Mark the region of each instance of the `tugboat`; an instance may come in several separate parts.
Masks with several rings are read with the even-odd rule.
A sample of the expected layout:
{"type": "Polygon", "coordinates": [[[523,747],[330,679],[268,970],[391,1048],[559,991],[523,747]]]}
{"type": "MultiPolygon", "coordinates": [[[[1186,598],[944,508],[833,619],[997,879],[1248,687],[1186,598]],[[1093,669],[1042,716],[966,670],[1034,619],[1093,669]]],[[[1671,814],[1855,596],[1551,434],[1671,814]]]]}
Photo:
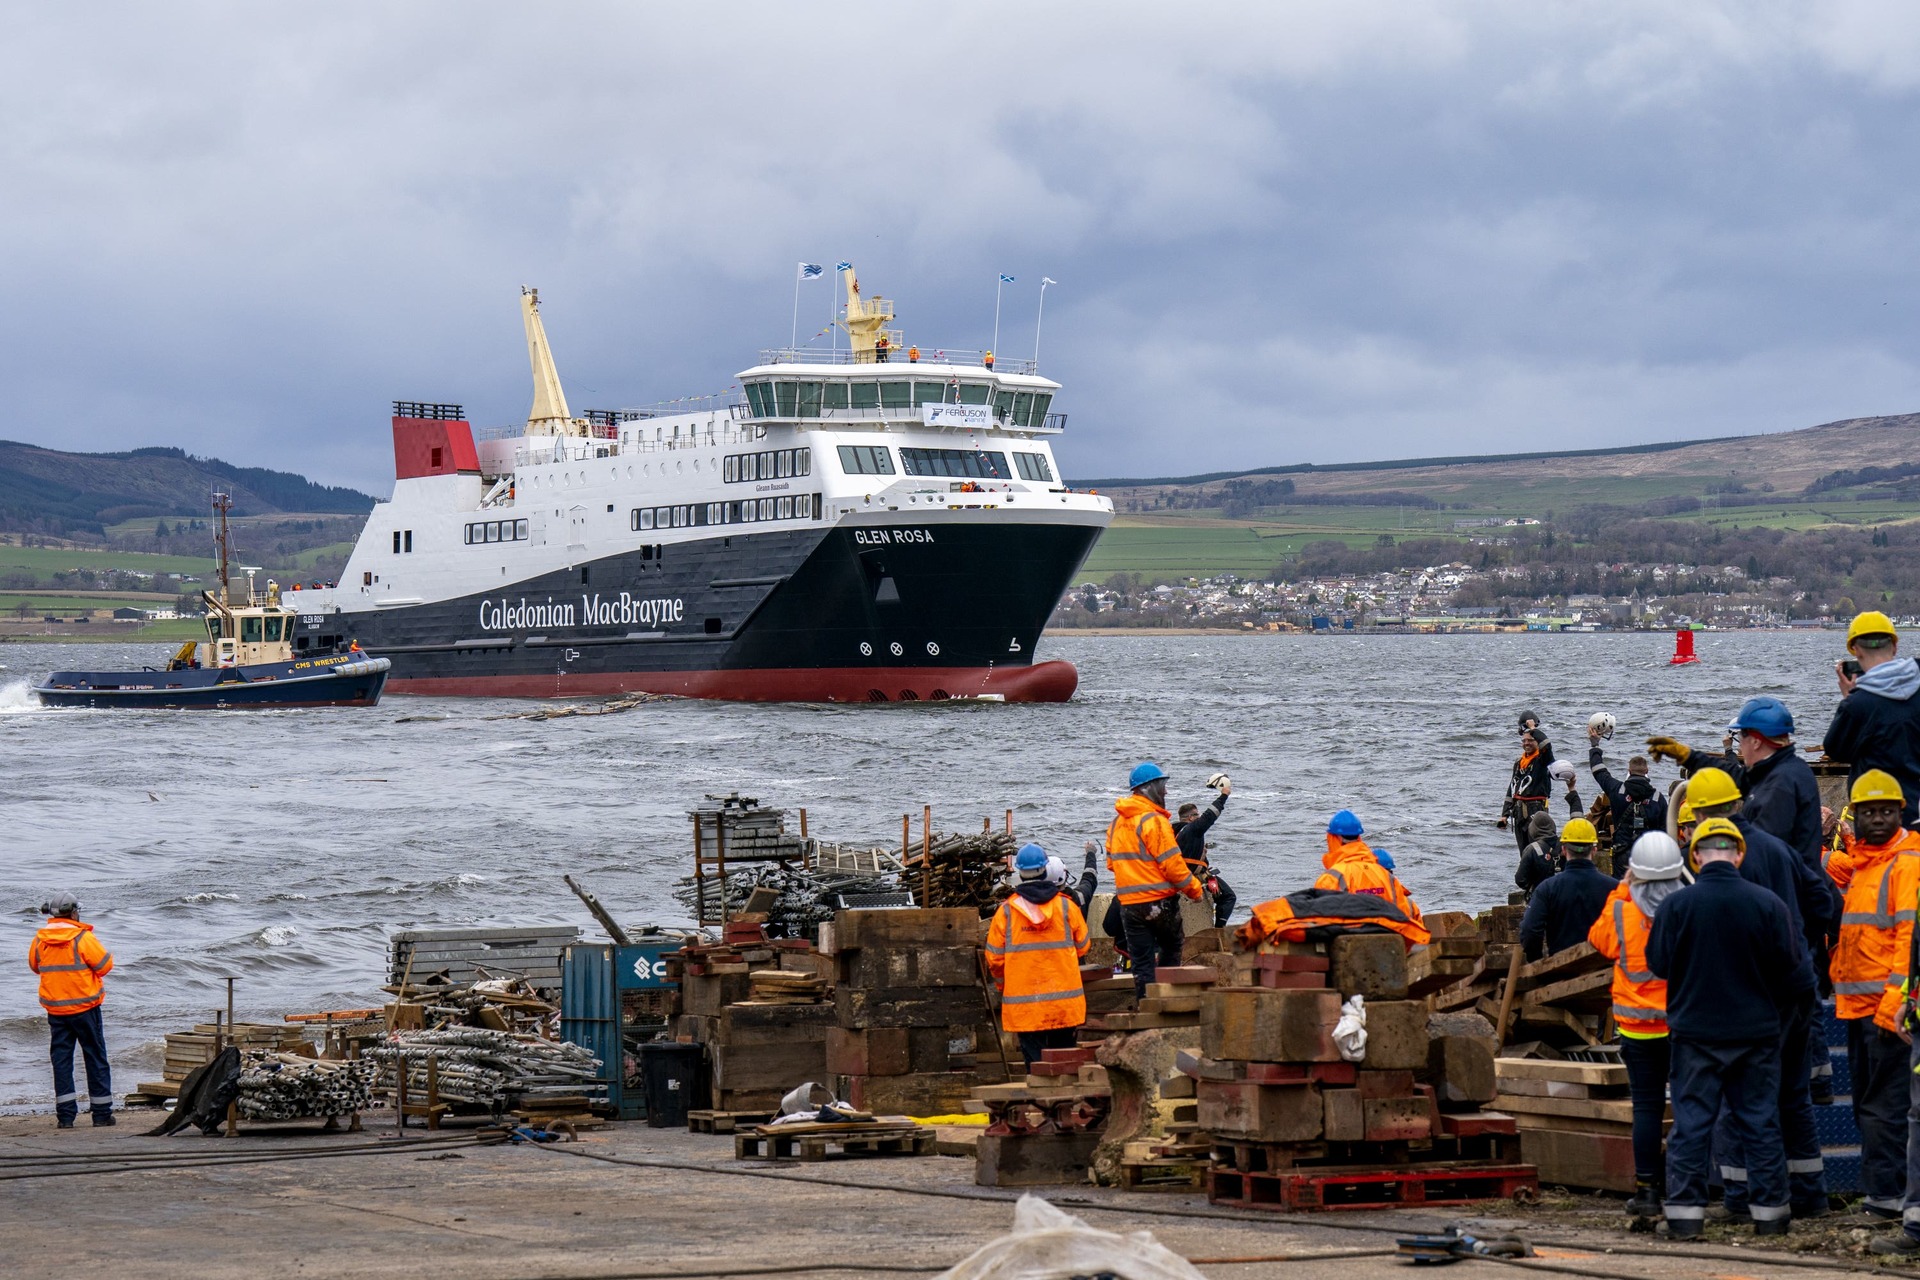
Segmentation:
{"type": "Polygon", "coordinates": [[[229,586],[230,494],[215,493],[212,504],[218,521],[220,592],[203,591],[209,641],[185,643],[164,668],[144,667],[137,671],[56,671],[32,690],[46,706],[104,708],[223,709],[374,706],[378,701],[392,663],[389,659],[368,654],[354,640],[337,640],[325,648],[307,648],[297,656],[293,645],[299,613],[282,603],[278,584],[269,579],[265,593],[257,592],[249,569],[244,603],[235,603],[229,586]]]}

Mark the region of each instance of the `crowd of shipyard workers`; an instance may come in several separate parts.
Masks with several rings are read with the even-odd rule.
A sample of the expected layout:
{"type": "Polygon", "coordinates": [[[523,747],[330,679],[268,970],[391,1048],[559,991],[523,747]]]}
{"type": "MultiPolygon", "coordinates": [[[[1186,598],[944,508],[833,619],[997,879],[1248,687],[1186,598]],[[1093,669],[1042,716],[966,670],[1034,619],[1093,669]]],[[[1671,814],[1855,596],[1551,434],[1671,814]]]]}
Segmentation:
{"type": "MultiPolygon", "coordinates": [[[[1573,774],[1556,761],[1537,717],[1522,713],[1521,743],[1499,825],[1516,827],[1526,905],[1520,941],[1529,958],[1588,942],[1613,961],[1612,1021],[1630,1082],[1637,1189],[1628,1210],[1643,1217],[1663,1215],[1673,1238],[1698,1237],[1709,1214],[1752,1222],[1756,1234],[1785,1234],[1791,1220],[1830,1213],[1812,1110],[1832,1090],[1819,999],[1831,995],[1836,1018],[1845,1023],[1853,1110],[1862,1138],[1861,1225],[1903,1226],[1873,1242],[1876,1253],[1920,1253],[1920,1048],[1915,1041],[1915,910],[1920,909],[1920,664],[1898,653],[1898,636],[1888,617],[1871,611],[1853,619],[1837,666],[1841,700],[1821,743],[1828,758],[1849,765],[1848,803],[1837,812],[1824,808],[1788,709],[1771,696],[1748,699],[1728,726],[1719,754],[1658,736],[1647,739],[1649,753],[1678,763],[1687,778],[1662,797],[1648,780],[1648,760],[1629,760],[1625,782],[1606,769],[1602,743],[1615,729],[1605,713],[1589,722],[1589,770],[1602,791],[1589,815],[1571,816],[1557,832],[1548,810],[1555,785],[1564,783],[1570,814],[1581,815],[1573,774]],[[1673,1125],[1662,1152],[1663,1113],[1671,1099],[1673,1125]]],[[[1104,922],[1143,994],[1161,964],[1180,965],[1184,940],[1180,899],[1215,898],[1215,925],[1225,925],[1232,895],[1209,864],[1205,834],[1224,809],[1232,783],[1220,774],[1208,781],[1219,795],[1206,809],[1183,805],[1177,824],[1167,806],[1168,775],[1143,762],[1132,771],[1103,841],[1114,884],[1113,911],[1104,922]]],[[[1030,844],[1018,851],[1013,892],[991,917],[987,968],[1001,991],[1002,1024],[1032,1063],[1048,1047],[1069,1045],[1086,1019],[1079,965],[1091,946],[1085,913],[1093,899],[1101,844],[1090,842],[1076,883],[1061,860],[1030,844]]],[[[74,1052],[84,1057],[94,1124],[112,1124],[111,1085],[100,1012],[112,959],[68,894],[55,895],[28,953],[50,1026],[57,1121],[72,1127],[81,1096],[74,1083],[74,1052]]],[[[1430,940],[1415,901],[1397,878],[1391,856],[1366,841],[1360,819],[1343,809],[1328,824],[1322,874],[1311,888],[1255,906],[1244,941],[1312,926],[1389,928],[1417,946],[1430,940]]]]}

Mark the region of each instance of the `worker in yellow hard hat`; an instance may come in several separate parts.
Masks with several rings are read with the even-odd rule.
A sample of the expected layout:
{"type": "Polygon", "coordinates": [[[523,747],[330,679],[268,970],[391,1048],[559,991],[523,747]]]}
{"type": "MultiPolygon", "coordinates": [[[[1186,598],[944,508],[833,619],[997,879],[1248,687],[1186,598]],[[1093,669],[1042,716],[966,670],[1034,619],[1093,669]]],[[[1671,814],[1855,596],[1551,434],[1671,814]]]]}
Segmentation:
{"type": "Polygon", "coordinates": [[[1848,628],[1847,645],[1850,657],[1835,664],[1842,699],[1826,732],[1823,744],[1827,757],[1850,765],[1850,784],[1872,768],[1891,774],[1905,795],[1902,822],[1910,828],[1920,824],[1920,696],[1920,663],[1898,654],[1898,636],[1892,620],[1880,611],[1857,614],[1848,628]]]}
{"type": "MultiPolygon", "coordinates": [[[[1815,994],[1801,939],[1781,898],[1744,878],[1741,865],[1752,856],[1751,833],[1722,817],[1706,817],[1694,829],[1688,860],[1697,867],[1696,883],[1667,896],[1655,915],[1645,948],[1648,972],[1667,982],[1665,1013],[1670,1038],[1672,1130],[1669,1136],[1664,1214],[1671,1239],[1700,1238],[1705,1228],[1709,1166],[1717,1158],[1726,1189],[1728,1217],[1751,1221],[1756,1235],[1786,1235],[1797,1209],[1793,1186],[1806,1164],[1779,1101],[1794,1064],[1781,1058],[1780,1039],[1792,1009],[1815,994]],[[1730,1148],[1716,1131],[1723,1117],[1742,1140],[1730,1148]]],[[[1816,1168],[1820,1158],[1817,1139],[1810,1157],[1816,1168]]]]}
{"type": "MultiPolygon", "coordinates": [[[[1743,814],[1740,788],[1726,771],[1708,766],[1691,774],[1684,799],[1697,818],[1689,846],[1696,851],[1707,834],[1720,840],[1737,839],[1740,855],[1736,861],[1738,877],[1773,893],[1786,907],[1796,937],[1794,994],[1782,999],[1779,1022],[1779,1119],[1788,1150],[1794,1210],[1802,1217],[1825,1213],[1824,1168],[1813,1118],[1812,1082],[1816,1069],[1825,1064],[1825,1045],[1816,1046],[1813,1030],[1817,1001],[1815,953],[1823,956],[1839,926],[1840,898],[1831,880],[1776,837],[1754,825],[1743,814]]],[[[1747,1209],[1745,1172],[1752,1158],[1732,1125],[1723,1128],[1716,1148],[1726,1189],[1725,1212],[1736,1219],[1747,1209]]]]}
{"type": "Polygon", "coordinates": [[[1564,867],[1534,890],[1520,928],[1520,939],[1527,958],[1533,960],[1583,942],[1619,882],[1594,865],[1593,856],[1598,840],[1596,827],[1584,817],[1570,818],[1559,833],[1559,847],[1564,859],[1564,867]]]}
{"type": "Polygon", "coordinates": [[[1852,1111],[1861,1135],[1861,1212],[1884,1223],[1899,1219],[1906,1187],[1910,1057],[1906,1020],[1914,904],[1920,892],[1920,835],[1900,827],[1905,798],[1897,782],[1886,772],[1872,769],[1855,781],[1849,796],[1854,818],[1844,851],[1834,857],[1846,871],[1844,912],[1831,962],[1836,1016],[1845,1027],[1852,1080],[1852,1111]]]}

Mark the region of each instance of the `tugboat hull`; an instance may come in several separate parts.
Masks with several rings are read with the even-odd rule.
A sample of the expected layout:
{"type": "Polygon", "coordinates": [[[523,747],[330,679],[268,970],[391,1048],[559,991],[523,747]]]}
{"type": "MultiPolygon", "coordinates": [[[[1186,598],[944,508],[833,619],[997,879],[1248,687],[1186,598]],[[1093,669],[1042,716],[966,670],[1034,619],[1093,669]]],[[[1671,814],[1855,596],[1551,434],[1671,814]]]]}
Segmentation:
{"type": "Polygon", "coordinates": [[[131,672],[55,672],[33,691],[44,705],[62,707],[236,710],[317,707],[368,707],[378,703],[391,666],[389,659],[359,653],[328,658],[215,669],[146,670],[131,672]]]}

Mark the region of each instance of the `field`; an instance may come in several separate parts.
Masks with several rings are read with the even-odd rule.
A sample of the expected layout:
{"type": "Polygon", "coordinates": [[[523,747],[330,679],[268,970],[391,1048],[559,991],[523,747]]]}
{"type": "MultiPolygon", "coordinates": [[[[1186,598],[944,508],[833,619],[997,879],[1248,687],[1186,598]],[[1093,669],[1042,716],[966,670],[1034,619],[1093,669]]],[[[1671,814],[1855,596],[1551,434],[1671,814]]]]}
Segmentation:
{"type": "Polygon", "coordinates": [[[70,548],[28,547],[0,544],[0,575],[18,569],[40,575],[79,568],[203,576],[214,567],[213,558],[70,548]]]}
{"type": "Polygon", "coordinates": [[[123,607],[150,609],[172,606],[178,597],[167,594],[144,593],[0,591],[0,617],[17,619],[19,606],[24,602],[30,606],[35,618],[50,612],[64,616],[72,616],[90,610],[111,610],[123,607]]]}

